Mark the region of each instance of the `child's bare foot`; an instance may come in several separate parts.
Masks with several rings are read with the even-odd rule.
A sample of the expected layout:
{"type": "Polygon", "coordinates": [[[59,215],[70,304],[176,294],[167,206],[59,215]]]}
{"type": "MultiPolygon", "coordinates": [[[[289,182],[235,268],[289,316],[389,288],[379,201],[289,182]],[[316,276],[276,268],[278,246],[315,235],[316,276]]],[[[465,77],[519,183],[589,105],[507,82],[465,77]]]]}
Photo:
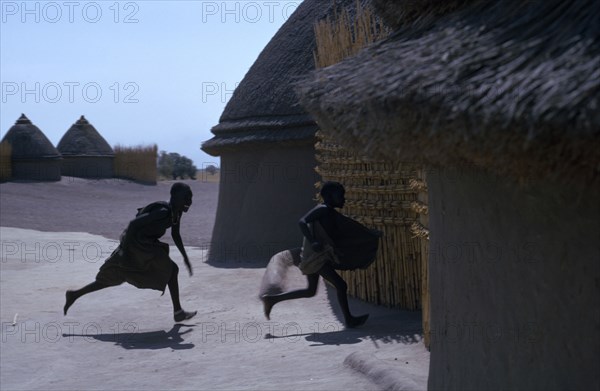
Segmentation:
{"type": "Polygon", "coordinates": [[[274,304],[271,299],[268,295],[263,295],[261,298],[263,305],[264,314],[267,320],[270,320],[270,315],[272,308],[274,304]]]}
{"type": "Polygon", "coordinates": [[[64,315],[66,315],[68,310],[70,307],[75,301],[76,300],[75,293],[74,291],[67,290],[66,293],[66,302],[63,309],[64,315]]]}
{"type": "Polygon", "coordinates": [[[358,327],[364,324],[367,320],[370,314],[366,314],[361,316],[355,317],[351,317],[350,319],[346,321],[346,326],[349,328],[353,328],[358,327]]]}
{"type": "Polygon", "coordinates": [[[179,311],[174,312],[174,318],[175,322],[180,322],[193,318],[197,313],[197,311],[189,312],[187,312],[183,310],[179,310],[179,311]]]}

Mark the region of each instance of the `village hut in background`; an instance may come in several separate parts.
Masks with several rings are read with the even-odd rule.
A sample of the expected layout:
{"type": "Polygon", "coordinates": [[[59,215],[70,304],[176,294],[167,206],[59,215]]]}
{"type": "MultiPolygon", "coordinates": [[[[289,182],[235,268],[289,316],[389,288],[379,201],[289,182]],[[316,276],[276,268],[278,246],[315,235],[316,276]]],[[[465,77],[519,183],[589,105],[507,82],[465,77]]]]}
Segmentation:
{"type": "Polygon", "coordinates": [[[47,181],[59,181],[61,178],[61,155],[49,140],[38,127],[33,124],[23,113],[22,115],[8,131],[2,139],[1,144],[10,145],[11,153],[11,162],[10,167],[11,175],[11,179],[22,180],[47,181]]]}
{"type": "Polygon", "coordinates": [[[62,154],[63,158],[62,167],[62,176],[69,176],[87,178],[109,178],[113,177],[114,169],[113,170],[114,153],[113,149],[88,120],[82,115],[68,130],[62,137],[57,146],[58,151],[62,154]]]}
{"type": "MultiPolygon", "coordinates": [[[[427,213],[426,198],[426,187],[422,179],[422,165],[404,161],[376,158],[345,148],[337,143],[326,127],[317,132],[316,150],[318,165],[317,170],[323,181],[332,180],[343,183],[346,187],[346,205],[342,212],[363,223],[384,233],[376,262],[365,270],[341,272],[348,285],[350,294],[370,302],[391,307],[414,310],[423,309],[423,321],[427,345],[428,318],[427,273],[427,230],[423,225],[427,213]]],[[[319,21],[315,27],[317,45],[315,60],[317,68],[327,67],[355,54],[367,45],[382,39],[390,32],[373,13],[369,2],[364,6],[358,4],[353,15],[346,9],[339,9],[333,18],[319,21]]]]}
{"type": "MultiPolygon", "coordinates": [[[[317,126],[313,120],[298,103],[293,86],[294,82],[315,68],[313,53],[315,49],[314,22],[333,14],[337,6],[329,1],[305,0],[295,11],[266,46],[236,89],[221,116],[219,123],[212,130],[214,137],[202,144],[202,149],[212,155],[221,157],[219,200],[209,257],[210,262],[246,261],[259,260],[266,262],[276,252],[301,245],[301,234],[298,227],[298,219],[314,206],[315,185],[318,180],[314,170],[316,165],[314,145],[317,126]]],[[[354,4],[356,0],[343,0],[336,4],[354,4]]]]}
{"type": "Polygon", "coordinates": [[[424,162],[428,194],[429,228],[429,278],[431,321],[431,356],[428,388],[433,389],[596,389],[600,387],[599,361],[600,341],[600,268],[598,242],[600,227],[600,72],[600,1],[493,2],[445,1],[402,2],[375,0],[378,12],[395,31],[390,37],[335,65],[317,71],[299,85],[301,103],[337,143],[357,153],[386,160],[424,162]]]}

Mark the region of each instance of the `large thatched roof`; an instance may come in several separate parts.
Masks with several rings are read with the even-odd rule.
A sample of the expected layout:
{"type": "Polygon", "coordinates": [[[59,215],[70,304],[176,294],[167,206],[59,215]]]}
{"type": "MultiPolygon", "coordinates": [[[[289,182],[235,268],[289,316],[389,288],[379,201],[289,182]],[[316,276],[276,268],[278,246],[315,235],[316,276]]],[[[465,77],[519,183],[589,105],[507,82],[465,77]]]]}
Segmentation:
{"type": "Polygon", "coordinates": [[[433,164],[466,163],[521,177],[531,175],[596,178],[600,172],[600,52],[600,2],[593,0],[570,1],[558,0],[516,2],[455,1],[449,6],[438,0],[426,0],[422,2],[374,0],[386,23],[399,27],[391,37],[338,64],[315,72],[298,87],[302,103],[322,127],[330,131],[341,144],[374,157],[423,161],[433,164]]]}
{"type": "Polygon", "coordinates": [[[49,140],[38,127],[33,124],[23,113],[15,124],[8,131],[3,138],[2,142],[7,141],[11,144],[12,152],[11,159],[16,160],[43,159],[52,159],[61,158],[60,154],[49,140]]]}
{"type": "Polygon", "coordinates": [[[271,142],[298,144],[298,143],[314,143],[314,135],[317,128],[314,121],[299,104],[293,86],[300,78],[315,68],[313,54],[315,47],[314,22],[334,14],[334,9],[352,7],[356,0],[304,0],[266,46],[234,92],[220,118],[220,123],[211,129],[215,137],[203,143],[202,150],[217,156],[224,149],[271,142]]]}
{"type": "Polygon", "coordinates": [[[62,137],[57,146],[58,151],[64,156],[114,156],[114,151],[107,142],[87,119],[82,115],[62,137]]]}

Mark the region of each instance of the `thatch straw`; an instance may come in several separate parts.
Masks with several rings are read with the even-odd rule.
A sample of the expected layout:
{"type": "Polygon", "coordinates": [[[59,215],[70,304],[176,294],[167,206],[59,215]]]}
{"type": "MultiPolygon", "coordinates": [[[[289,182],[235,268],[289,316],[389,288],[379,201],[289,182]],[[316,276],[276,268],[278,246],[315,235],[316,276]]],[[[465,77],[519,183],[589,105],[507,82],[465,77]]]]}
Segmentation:
{"type": "Polygon", "coordinates": [[[347,57],[351,57],[367,45],[380,40],[387,36],[390,31],[375,16],[370,7],[363,7],[360,1],[356,0],[355,9],[353,9],[351,14],[348,9],[343,9],[340,13],[335,12],[332,18],[328,17],[316,23],[315,28],[315,33],[317,44],[314,55],[316,67],[320,68],[335,64],[347,57]]]}
{"type": "Polygon", "coordinates": [[[279,148],[283,146],[303,147],[309,145],[314,145],[316,132],[318,128],[314,120],[299,103],[294,84],[315,69],[314,55],[316,48],[314,24],[332,17],[342,8],[352,15],[356,6],[366,2],[353,0],[304,0],[277,32],[265,47],[233,93],[224,110],[217,125],[210,129],[215,136],[202,144],[202,150],[214,156],[218,156],[225,152],[253,149],[257,147],[279,148]]]}
{"type": "Polygon", "coordinates": [[[436,18],[459,9],[478,0],[427,0],[409,1],[387,0],[372,0],[374,10],[378,16],[380,16],[387,25],[394,29],[416,23],[422,24],[433,22],[436,18]]]}
{"type": "Polygon", "coordinates": [[[13,161],[20,160],[35,160],[46,161],[60,159],[61,155],[58,151],[40,129],[35,125],[23,114],[22,114],[12,127],[8,131],[3,138],[2,141],[10,142],[12,149],[12,157],[13,161]]]}
{"type": "Polygon", "coordinates": [[[390,37],[333,66],[321,69],[299,86],[300,101],[321,125],[346,147],[374,157],[425,162],[439,166],[466,164],[517,178],[543,177],[585,183],[595,182],[600,174],[600,45],[600,2],[594,0],[570,1],[554,0],[512,3],[502,2],[456,2],[457,7],[441,12],[437,7],[441,2],[432,0],[423,2],[378,2],[391,7],[386,16],[396,15],[400,28],[390,37]],[[403,26],[400,16],[403,12],[420,13],[403,26]]]}
{"type": "Polygon", "coordinates": [[[5,181],[10,179],[12,174],[11,159],[12,151],[12,147],[8,141],[3,141],[5,142],[0,143],[0,181],[5,181]]]}
{"type": "Polygon", "coordinates": [[[129,179],[146,184],[157,184],[157,159],[158,149],[156,145],[144,146],[127,147],[116,145],[114,149],[115,156],[114,161],[114,169],[115,177],[129,179]]]}
{"type": "Polygon", "coordinates": [[[64,156],[114,156],[114,151],[107,142],[87,119],[82,115],[68,130],[63,136],[57,146],[57,150],[64,156]]]}

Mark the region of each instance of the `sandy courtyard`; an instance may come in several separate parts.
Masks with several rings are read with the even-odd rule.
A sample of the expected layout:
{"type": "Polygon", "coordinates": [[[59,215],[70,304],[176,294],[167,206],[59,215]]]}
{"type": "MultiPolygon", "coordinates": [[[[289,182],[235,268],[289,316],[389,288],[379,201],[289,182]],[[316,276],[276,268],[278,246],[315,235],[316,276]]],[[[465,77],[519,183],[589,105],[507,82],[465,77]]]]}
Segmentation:
{"type": "MultiPolygon", "coordinates": [[[[156,186],[144,186],[118,180],[95,181],[65,178],[59,183],[0,183],[0,237],[1,241],[0,286],[0,319],[2,327],[0,386],[1,390],[162,389],[201,390],[277,389],[310,390],[426,389],[429,355],[421,341],[420,313],[390,310],[351,299],[351,307],[356,314],[368,312],[372,315],[365,327],[346,331],[339,319],[333,292],[321,281],[317,297],[283,303],[274,307],[271,321],[265,320],[257,294],[264,268],[220,268],[204,263],[217,203],[218,184],[189,180],[194,192],[194,205],[182,221],[182,233],[195,273],[191,278],[181,267],[180,280],[182,303],[187,310],[198,310],[198,315],[190,321],[174,325],[168,293],[161,297],[158,291],[140,290],[126,284],[88,295],[76,302],[66,317],[62,315],[65,291],[91,282],[104,259],[117,244],[115,240],[139,207],[156,200],[167,199],[171,182],[161,182],[156,186]]],[[[290,288],[304,286],[304,278],[295,270],[289,281],[290,288]]],[[[182,267],[181,256],[173,246],[170,255],[182,267]]]]}

